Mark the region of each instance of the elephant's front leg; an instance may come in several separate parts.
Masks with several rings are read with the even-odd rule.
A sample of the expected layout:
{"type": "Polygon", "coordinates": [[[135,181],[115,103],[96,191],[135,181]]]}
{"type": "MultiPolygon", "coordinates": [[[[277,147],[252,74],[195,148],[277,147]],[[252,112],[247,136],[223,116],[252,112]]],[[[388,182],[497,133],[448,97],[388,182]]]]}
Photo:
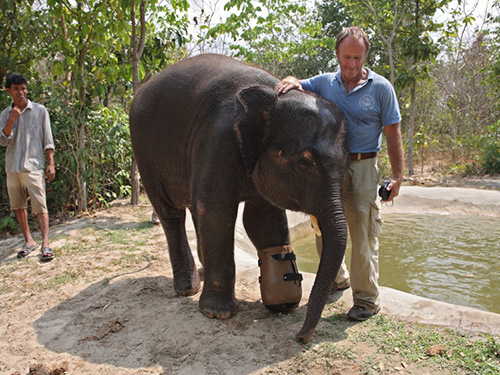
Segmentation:
{"type": "Polygon", "coordinates": [[[243,221],[245,229],[250,239],[256,248],[259,249],[277,246],[284,246],[290,244],[287,219],[285,211],[271,204],[267,201],[260,197],[255,197],[254,199],[246,201],[244,210],[243,221]]]}
{"type": "Polygon", "coordinates": [[[235,314],[237,307],[235,295],[234,231],[238,206],[237,201],[230,205],[210,207],[202,203],[197,204],[196,209],[197,223],[200,243],[203,254],[204,280],[203,290],[200,297],[199,306],[204,315],[210,318],[227,319],[235,314]]]}
{"type": "Polygon", "coordinates": [[[295,256],[289,241],[289,234],[286,215],[284,211],[261,198],[246,202],[243,219],[246,231],[258,251],[259,263],[261,274],[259,280],[263,304],[271,311],[282,312],[291,310],[298,306],[302,296],[301,280],[302,276],[298,271],[295,260],[295,256]]]}

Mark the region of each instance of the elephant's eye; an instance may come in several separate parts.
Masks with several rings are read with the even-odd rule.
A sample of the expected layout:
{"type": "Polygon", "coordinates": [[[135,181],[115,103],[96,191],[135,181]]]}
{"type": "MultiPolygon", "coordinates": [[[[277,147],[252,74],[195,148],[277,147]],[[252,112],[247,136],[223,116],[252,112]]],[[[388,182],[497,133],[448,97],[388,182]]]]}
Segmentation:
{"type": "Polygon", "coordinates": [[[301,158],[298,164],[300,168],[308,173],[311,174],[316,166],[316,163],[314,159],[314,157],[311,151],[307,150],[303,152],[302,151],[301,158]]]}
{"type": "Polygon", "coordinates": [[[300,159],[298,163],[299,168],[309,174],[313,173],[314,169],[316,168],[316,164],[313,160],[305,159],[300,159]]]}
{"type": "Polygon", "coordinates": [[[300,168],[301,169],[306,172],[310,174],[311,172],[312,174],[312,164],[310,162],[303,160],[301,160],[298,164],[300,168]]]}

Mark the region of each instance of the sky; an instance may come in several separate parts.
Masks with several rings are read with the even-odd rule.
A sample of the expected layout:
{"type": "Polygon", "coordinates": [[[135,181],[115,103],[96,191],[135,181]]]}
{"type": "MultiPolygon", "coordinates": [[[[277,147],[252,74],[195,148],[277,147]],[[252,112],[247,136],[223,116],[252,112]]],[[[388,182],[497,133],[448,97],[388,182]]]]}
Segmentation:
{"type": "MultiPolygon", "coordinates": [[[[475,18],[474,25],[480,27],[484,28],[484,24],[486,20],[487,12],[493,12],[498,14],[498,9],[493,11],[492,7],[495,0],[463,0],[459,6],[458,1],[454,0],[450,4],[447,8],[451,10],[456,9],[460,11],[465,14],[471,15],[475,18]]],[[[451,19],[450,15],[443,12],[438,12],[437,17],[438,21],[445,21],[451,19]]]]}
{"type": "MultiPolygon", "coordinates": [[[[475,28],[483,29],[487,28],[485,22],[488,11],[493,12],[497,15],[499,14],[499,7],[493,10],[492,7],[495,0],[462,0],[459,5],[457,0],[453,0],[448,7],[448,11],[441,11],[436,14],[436,19],[441,22],[445,22],[451,20],[450,10],[459,10],[464,14],[472,15],[475,19],[472,24],[465,28],[464,41],[471,41],[475,34],[475,28]]],[[[204,25],[212,27],[223,20],[230,14],[222,9],[228,0],[188,0],[190,5],[189,15],[191,28],[190,32],[195,36],[199,30],[200,25],[204,25]],[[209,15],[210,23],[204,23],[209,15]],[[205,17],[200,17],[203,9],[205,17]]]]}

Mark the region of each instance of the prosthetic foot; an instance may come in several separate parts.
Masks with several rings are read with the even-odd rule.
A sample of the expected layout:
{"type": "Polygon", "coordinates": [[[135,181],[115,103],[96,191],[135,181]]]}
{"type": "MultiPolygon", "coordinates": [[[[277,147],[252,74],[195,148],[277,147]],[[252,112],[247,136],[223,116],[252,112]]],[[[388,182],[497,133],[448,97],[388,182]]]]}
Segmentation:
{"type": "Polygon", "coordinates": [[[302,276],[298,271],[295,260],[296,258],[291,246],[278,246],[276,247],[266,248],[258,250],[259,264],[261,271],[261,275],[259,278],[262,300],[265,307],[271,311],[278,312],[282,312],[291,310],[297,307],[302,297],[302,290],[301,286],[302,276]]]}

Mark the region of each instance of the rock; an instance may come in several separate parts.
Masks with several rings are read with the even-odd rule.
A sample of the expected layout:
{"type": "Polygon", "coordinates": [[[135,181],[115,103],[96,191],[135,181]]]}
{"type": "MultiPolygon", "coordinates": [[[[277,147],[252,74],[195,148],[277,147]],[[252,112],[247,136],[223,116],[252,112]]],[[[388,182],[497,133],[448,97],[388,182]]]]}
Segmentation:
{"type": "Polygon", "coordinates": [[[426,351],[426,355],[429,356],[443,355],[445,352],[445,350],[443,346],[439,344],[431,347],[426,351]]]}

